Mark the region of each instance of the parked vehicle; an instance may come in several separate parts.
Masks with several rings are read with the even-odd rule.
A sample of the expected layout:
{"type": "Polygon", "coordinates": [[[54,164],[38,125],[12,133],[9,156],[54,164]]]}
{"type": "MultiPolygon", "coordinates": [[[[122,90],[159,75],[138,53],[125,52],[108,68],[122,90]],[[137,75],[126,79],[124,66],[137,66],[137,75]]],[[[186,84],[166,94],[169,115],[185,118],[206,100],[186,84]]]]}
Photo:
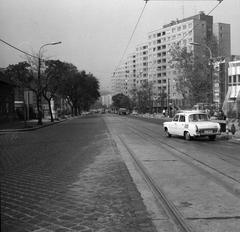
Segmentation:
{"type": "Polygon", "coordinates": [[[127,109],[125,108],[119,108],[118,113],[120,115],[126,115],[127,113],[127,109]]]}
{"type": "Polygon", "coordinates": [[[220,125],[219,123],[210,121],[210,120],[207,114],[200,111],[187,111],[185,112],[177,113],[171,122],[164,122],[163,125],[164,130],[167,136],[167,137],[171,137],[171,135],[175,135],[184,136],[186,140],[190,140],[194,137],[209,137],[210,140],[215,140],[216,136],[216,135],[220,135],[220,125]]]}

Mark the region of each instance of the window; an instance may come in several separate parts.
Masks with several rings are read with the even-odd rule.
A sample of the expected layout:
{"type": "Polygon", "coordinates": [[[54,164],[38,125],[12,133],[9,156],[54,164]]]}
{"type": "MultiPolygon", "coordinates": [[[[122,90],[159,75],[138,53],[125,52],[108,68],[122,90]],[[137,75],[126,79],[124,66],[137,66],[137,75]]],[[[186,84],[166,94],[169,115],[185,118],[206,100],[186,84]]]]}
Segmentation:
{"type": "Polygon", "coordinates": [[[233,77],[229,76],[229,84],[233,83],[232,82],[232,78],[233,77]]]}
{"type": "Polygon", "coordinates": [[[180,122],[185,122],[185,116],[184,115],[180,115],[179,123],[180,122]]]}
{"type": "Polygon", "coordinates": [[[233,75],[233,83],[236,83],[236,75],[233,75]]]}
{"type": "Polygon", "coordinates": [[[179,115],[175,115],[173,119],[173,121],[178,121],[179,115]]]}
{"type": "Polygon", "coordinates": [[[176,32],[176,28],[173,28],[172,31],[172,33],[175,33],[176,32]]]}
{"type": "Polygon", "coordinates": [[[177,30],[180,31],[181,29],[181,27],[178,27],[177,30]]]}
{"type": "Polygon", "coordinates": [[[192,23],[189,23],[188,26],[188,28],[192,28],[192,23]]]}
{"type": "Polygon", "coordinates": [[[187,28],[187,26],[185,25],[183,25],[183,30],[187,28]]]}

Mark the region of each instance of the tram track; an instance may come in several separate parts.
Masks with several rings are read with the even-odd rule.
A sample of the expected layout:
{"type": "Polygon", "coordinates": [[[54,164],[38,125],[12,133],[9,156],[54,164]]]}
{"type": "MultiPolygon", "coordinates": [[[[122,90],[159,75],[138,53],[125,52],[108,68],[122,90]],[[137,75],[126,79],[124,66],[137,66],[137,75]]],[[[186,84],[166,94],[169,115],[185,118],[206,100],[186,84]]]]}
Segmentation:
{"type": "MultiPolygon", "coordinates": [[[[121,149],[126,153],[126,157],[130,156],[133,163],[149,187],[159,205],[166,213],[177,231],[202,231],[202,222],[206,223],[217,223],[218,220],[239,220],[239,209],[233,214],[231,202],[239,202],[240,197],[240,193],[238,173],[236,167],[232,166],[235,170],[232,171],[227,161],[223,160],[217,154],[213,154],[210,148],[208,157],[208,147],[200,149],[193,155],[195,143],[187,145],[185,140],[161,138],[161,134],[151,125],[144,125],[136,124],[122,118],[113,117],[113,120],[109,120],[110,130],[114,135],[118,142],[121,149]],[[218,211],[220,207],[224,208],[227,199],[229,202],[230,209],[226,208],[225,211],[218,211]],[[201,193],[197,193],[203,201],[200,203],[199,198],[195,198],[193,193],[200,189],[201,193]],[[217,165],[213,165],[215,161],[220,163],[226,169],[219,169],[217,165]],[[179,168],[179,174],[175,180],[173,175],[178,173],[174,171],[174,167],[179,168]],[[204,196],[210,196],[211,202],[208,206],[208,197],[202,198],[204,196]],[[204,194],[202,186],[205,186],[208,193],[204,194]],[[206,158],[211,158],[207,163],[202,156],[206,158]],[[201,180],[198,185],[193,179],[201,180]],[[181,192],[180,199],[177,198],[177,193],[181,192]],[[160,176],[164,177],[162,181],[158,178],[160,176]],[[189,183],[185,184],[189,179],[193,185],[189,183]],[[214,192],[214,195],[209,195],[210,192],[214,192]],[[217,202],[221,199],[223,204],[217,202]],[[212,187],[207,190],[207,185],[212,187]],[[208,211],[210,207],[214,211],[208,211]],[[185,172],[183,167],[189,171],[185,172]],[[226,214],[227,210],[229,210],[229,214],[226,214]],[[184,196],[185,192],[189,195],[184,196]],[[194,207],[190,206],[194,203],[194,207]],[[188,209],[183,207],[189,207],[188,209]],[[176,188],[171,187],[176,186],[176,188]]],[[[225,227],[224,222],[221,226],[225,227]]]]}
{"type": "MultiPolygon", "coordinates": [[[[235,156],[233,156],[230,154],[225,154],[220,151],[218,151],[218,153],[213,152],[215,153],[213,154],[215,154],[222,157],[227,157],[233,160],[233,161],[226,160],[225,158],[222,158],[223,160],[239,167],[240,167],[240,164],[236,164],[236,162],[234,161],[240,162],[240,156],[239,158],[235,156]]],[[[173,141],[181,144],[185,144],[185,140],[182,140],[178,138],[171,137],[171,141],[172,139],[173,141]]],[[[155,133],[157,132],[149,129],[150,128],[144,127],[144,128],[144,129],[154,133],[155,133]]],[[[138,122],[135,124],[137,124],[141,127],[143,126],[138,122]]],[[[165,135],[164,131],[162,129],[162,131],[161,135],[165,135]]],[[[198,146],[199,149],[201,149],[201,146],[198,146]]]]}
{"type": "Polygon", "coordinates": [[[156,184],[147,170],[135,154],[116,130],[114,128],[113,132],[117,135],[121,142],[127,150],[133,160],[135,165],[150,188],[155,196],[159,205],[163,207],[168,216],[172,219],[176,227],[182,232],[192,232],[195,230],[189,225],[188,225],[184,218],[178,210],[174,205],[171,200],[169,200],[163,189],[158,185],[156,184]]]}
{"type": "MultiPolygon", "coordinates": [[[[161,147],[164,143],[164,145],[176,152],[170,152],[174,157],[180,160],[189,166],[196,170],[202,175],[209,179],[229,192],[239,198],[240,198],[240,190],[236,189],[229,184],[225,181],[215,175],[214,175],[203,168],[195,164],[192,161],[195,161],[200,164],[217,172],[239,183],[240,183],[239,181],[228,175],[206,164],[199,160],[192,157],[178,149],[173,146],[170,145],[161,141],[161,147]],[[193,160],[189,161],[185,158],[180,156],[179,155],[175,153],[180,153],[189,158],[193,160]]],[[[160,147],[159,142],[156,138],[148,134],[141,131],[136,131],[136,129],[131,129],[129,123],[128,125],[128,129],[129,129],[141,136],[145,138],[148,137],[154,144],[156,146],[160,147]]]]}
{"type": "MultiPolygon", "coordinates": [[[[214,171],[215,172],[219,173],[219,174],[228,178],[238,183],[240,183],[240,181],[224,173],[197,159],[182,151],[167,143],[163,141],[161,141],[161,145],[160,146],[159,142],[160,141],[155,138],[156,136],[149,135],[149,134],[135,127],[134,127],[130,124],[120,119],[118,119],[120,122],[125,124],[129,130],[130,130],[142,137],[145,138],[147,137],[154,145],[161,148],[164,145],[166,148],[171,149],[171,154],[176,158],[180,160],[195,170],[199,173],[223,188],[229,192],[233,195],[239,198],[240,198],[240,190],[235,188],[227,182],[223,180],[219,177],[218,176],[211,173],[205,169],[193,163],[194,162],[214,171]],[[180,156],[180,155],[176,153],[180,153],[184,156],[180,156]],[[187,159],[191,159],[190,161],[187,159]],[[182,157],[185,156],[186,158],[182,157]]],[[[150,130],[152,132],[157,133],[151,130],[150,130]]],[[[148,128],[146,129],[149,130],[148,128]]]]}

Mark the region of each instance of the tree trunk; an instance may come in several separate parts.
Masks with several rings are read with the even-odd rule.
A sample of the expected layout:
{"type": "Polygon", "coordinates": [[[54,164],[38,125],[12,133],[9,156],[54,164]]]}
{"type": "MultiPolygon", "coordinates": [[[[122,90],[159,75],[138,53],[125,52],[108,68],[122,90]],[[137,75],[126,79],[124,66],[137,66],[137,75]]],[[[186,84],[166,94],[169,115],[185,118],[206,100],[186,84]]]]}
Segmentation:
{"type": "Polygon", "coordinates": [[[36,94],[37,100],[37,104],[38,118],[38,123],[36,124],[41,125],[42,125],[42,113],[40,108],[41,96],[40,94],[36,94]]]}
{"type": "Polygon", "coordinates": [[[51,107],[51,99],[49,100],[48,98],[47,102],[48,100],[49,111],[51,119],[51,122],[54,122],[54,120],[51,107]]]}

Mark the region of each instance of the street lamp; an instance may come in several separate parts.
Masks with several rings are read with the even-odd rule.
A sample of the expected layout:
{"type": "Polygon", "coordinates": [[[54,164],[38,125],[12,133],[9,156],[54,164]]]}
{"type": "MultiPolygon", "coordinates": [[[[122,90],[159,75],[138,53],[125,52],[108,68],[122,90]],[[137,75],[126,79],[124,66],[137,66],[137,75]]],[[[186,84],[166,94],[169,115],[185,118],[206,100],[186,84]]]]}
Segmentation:
{"type": "Polygon", "coordinates": [[[212,52],[210,48],[206,45],[198,43],[192,42],[189,44],[197,46],[202,46],[207,48],[210,54],[210,103],[212,106],[213,102],[213,69],[212,60],[213,62],[212,56],[212,52]]]}
{"type": "Polygon", "coordinates": [[[41,96],[40,89],[40,82],[41,76],[40,72],[41,62],[40,53],[42,48],[49,45],[56,45],[61,43],[61,41],[57,41],[59,42],[54,42],[45,44],[39,49],[38,58],[38,91],[37,102],[38,118],[38,125],[42,125],[42,111],[40,111],[41,96]]]}

